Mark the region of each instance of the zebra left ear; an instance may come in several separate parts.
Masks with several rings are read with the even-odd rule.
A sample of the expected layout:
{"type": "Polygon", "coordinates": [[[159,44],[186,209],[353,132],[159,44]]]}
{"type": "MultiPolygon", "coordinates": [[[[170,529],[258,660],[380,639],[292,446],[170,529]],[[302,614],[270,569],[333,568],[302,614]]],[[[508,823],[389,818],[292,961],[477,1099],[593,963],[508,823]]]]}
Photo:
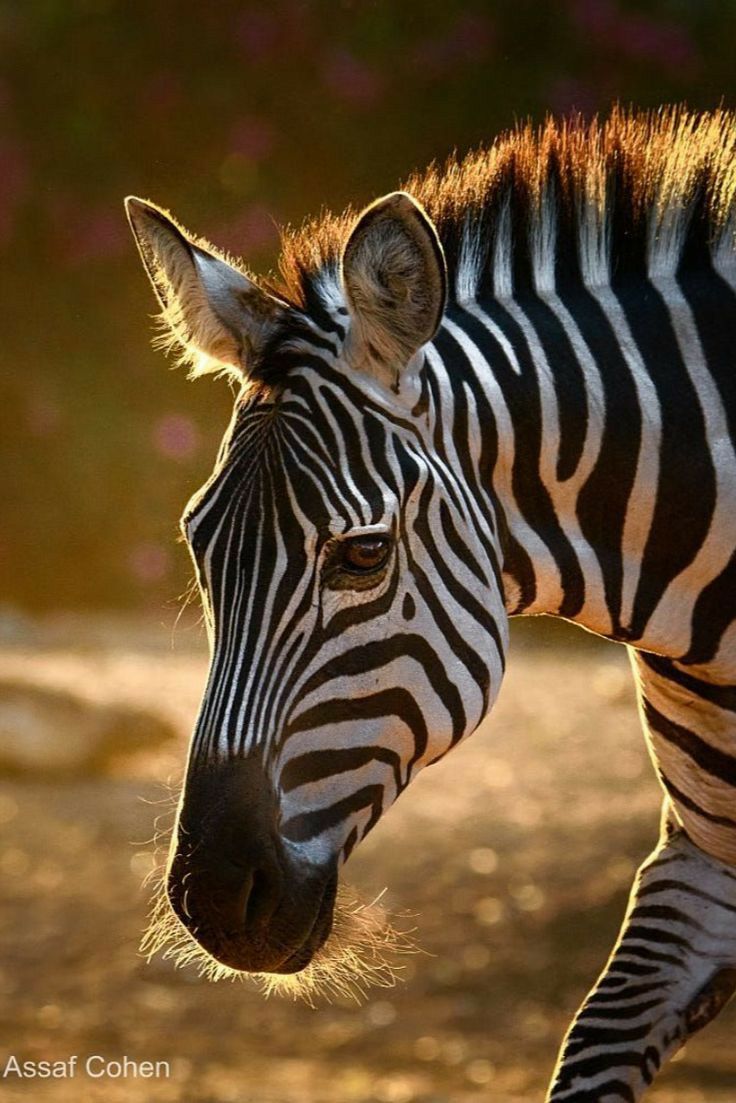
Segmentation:
{"type": "Polygon", "coordinates": [[[395,192],[375,202],[360,215],[344,248],[342,259],[342,279],[351,321],[347,353],[357,368],[386,379],[397,389],[400,374],[418,350],[433,338],[440,324],[446,304],[447,280],[444,254],[435,227],[422,207],[407,193],[395,192]]]}
{"type": "Polygon", "coordinates": [[[215,371],[229,371],[246,380],[261,348],[284,312],[284,305],[259,287],[240,270],[190,236],[165,212],[153,204],[131,196],[126,199],[126,210],[142,261],[162,310],[160,320],[169,336],[167,344],[180,350],[180,361],[190,364],[193,376],[215,371]]]}

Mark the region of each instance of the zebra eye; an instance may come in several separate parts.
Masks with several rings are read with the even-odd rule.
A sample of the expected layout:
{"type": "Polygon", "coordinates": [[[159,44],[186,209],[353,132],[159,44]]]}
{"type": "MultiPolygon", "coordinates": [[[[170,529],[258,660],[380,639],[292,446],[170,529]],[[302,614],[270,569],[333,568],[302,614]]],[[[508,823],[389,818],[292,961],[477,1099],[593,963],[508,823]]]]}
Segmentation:
{"type": "Polygon", "coordinates": [[[366,535],[350,538],[342,543],[341,565],[346,571],[356,574],[366,574],[379,570],[386,562],[390,548],[389,538],[382,536],[366,535]]]}

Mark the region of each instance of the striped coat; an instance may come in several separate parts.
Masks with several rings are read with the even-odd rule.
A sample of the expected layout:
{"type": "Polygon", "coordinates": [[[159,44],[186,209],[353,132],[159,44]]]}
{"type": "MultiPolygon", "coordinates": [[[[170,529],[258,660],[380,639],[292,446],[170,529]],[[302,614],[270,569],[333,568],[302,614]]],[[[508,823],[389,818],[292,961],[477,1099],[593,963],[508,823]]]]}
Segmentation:
{"type": "Polygon", "coordinates": [[[615,111],[607,121],[522,128],[475,156],[425,173],[361,213],[325,218],[283,238],[282,282],[267,285],[183,230],[152,204],[129,200],[130,222],[159,301],[166,335],[195,374],[224,370],[241,388],[215,470],[183,516],[211,631],[212,667],[193,741],[167,882],[171,911],[152,936],[154,946],[171,937],[218,968],[302,977],[306,986],[358,966],[337,888],[339,871],[353,849],[418,772],[473,731],[491,708],[503,676],[510,615],[558,615],[629,647],[639,688],[642,724],[665,795],[660,843],[637,877],[619,944],[566,1038],[549,1098],[572,1101],[636,1101],[681,1041],[719,1012],[736,985],[736,317],[736,121],[724,111],[698,117],[674,110],[649,116],[615,111]]]}

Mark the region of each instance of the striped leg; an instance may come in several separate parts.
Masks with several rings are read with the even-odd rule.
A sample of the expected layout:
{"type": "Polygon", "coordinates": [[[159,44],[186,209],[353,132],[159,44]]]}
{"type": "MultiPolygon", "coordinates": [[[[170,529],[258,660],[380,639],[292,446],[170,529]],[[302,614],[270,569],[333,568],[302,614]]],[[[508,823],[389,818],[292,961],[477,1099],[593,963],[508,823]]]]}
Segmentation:
{"type": "Polygon", "coordinates": [[[581,1008],[564,1041],[548,1097],[550,1103],[637,1103],[662,1067],[692,1034],[714,1019],[736,988],[736,871],[705,855],[671,819],[665,826],[659,845],[639,870],[621,933],[605,970],[581,1008]]]}
{"type": "Polygon", "coordinates": [[[690,1035],[714,1018],[736,988],[736,692],[733,685],[717,684],[670,660],[641,653],[632,655],[638,678],[642,719],[655,768],[669,797],[659,845],[639,871],[619,939],[606,969],[582,1007],[564,1043],[549,1099],[569,1103],[633,1103],[640,1098],[658,1071],[690,1035]]]}

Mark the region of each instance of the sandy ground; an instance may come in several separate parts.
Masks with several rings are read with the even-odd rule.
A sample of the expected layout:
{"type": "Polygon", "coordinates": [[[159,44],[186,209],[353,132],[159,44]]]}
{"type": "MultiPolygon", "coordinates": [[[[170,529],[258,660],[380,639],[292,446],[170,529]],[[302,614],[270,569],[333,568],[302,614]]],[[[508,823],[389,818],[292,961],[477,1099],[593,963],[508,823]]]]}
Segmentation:
{"type": "MultiPolygon", "coordinates": [[[[180,736],[161,749],[121,758],[109,774],[63,781],[0,778],[0,873],[4,901],[0,915],[0,1059],[62,1059],[74,1054],[170,1062],[169,1079],[0,1080],[0,1100],[231,1103],[541,1103],[565,1024],[606,958],[619,924],[633,871],[655,842],[660,796],[640,736],[625,652],[577,631],[546,624],[517,624],[507,679],[492,720],[441,764],[423,774],[350,860],[349,877],[369,898],[386,887],[386,902],[416,928],[422,952],[405,960],[402,981],[358,1006],[347,1001],[316,1008],[262,997],[245,982],[209,984],[162,961],[146,964],[136,952],[149,901],[140,881],[151,867],[155,821],[170,818],[166,784],[178,778],[206,667],[205,645],[199,630],[135,622],[66,618],[14,633],[0,648],[0,675],[74,690],[95,700],[137,703],[171,718],[180,736]]],[[[731,1103],[736,1085],[735,1014],[731,1007],[671,1065],[648,1097],[655,1103],[731,1103]]]]}

